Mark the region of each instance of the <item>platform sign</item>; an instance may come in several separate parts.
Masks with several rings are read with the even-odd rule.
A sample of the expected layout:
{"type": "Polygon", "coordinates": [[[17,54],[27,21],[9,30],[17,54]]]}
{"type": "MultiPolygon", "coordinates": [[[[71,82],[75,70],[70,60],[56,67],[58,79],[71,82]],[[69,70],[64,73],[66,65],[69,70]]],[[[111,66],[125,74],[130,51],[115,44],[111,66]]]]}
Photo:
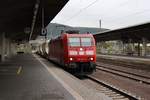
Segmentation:
{"type": "Polygon", "coordinates": [[[46,28],[42,28],[41,34],[42,36],[46,36],[47,34],[47,29],[46,28]]]}

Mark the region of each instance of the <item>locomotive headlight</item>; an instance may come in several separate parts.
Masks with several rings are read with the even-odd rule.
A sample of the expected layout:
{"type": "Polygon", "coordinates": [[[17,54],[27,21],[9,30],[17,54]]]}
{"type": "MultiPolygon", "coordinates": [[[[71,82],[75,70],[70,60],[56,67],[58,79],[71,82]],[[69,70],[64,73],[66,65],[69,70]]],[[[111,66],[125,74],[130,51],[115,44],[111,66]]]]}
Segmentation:
{"type": "Polygon", "coordinates": [[[91,58],[90,58],[91,61],[95,59],[91,58]]]}
{"type": "Polygon", "coordinates": [[[80,48],[80,51],[84,50],[82,49],[84,48],[80,48]]]}
{"type": "Polygon", "coordinates": [[[69,55],[77,55],[77,51],[69,51],[69,55]]]}
{"type": "Polygon", "coordinates": [[[70,58],[70,61],[74,60],[72,59],[74,58],[70,58]]]}
{"type": "Polygon", "coordinates": [[[88,50],[87,52],[86,50],[86,55],[94,55],[94,51],[90,50],[88,50]]]}

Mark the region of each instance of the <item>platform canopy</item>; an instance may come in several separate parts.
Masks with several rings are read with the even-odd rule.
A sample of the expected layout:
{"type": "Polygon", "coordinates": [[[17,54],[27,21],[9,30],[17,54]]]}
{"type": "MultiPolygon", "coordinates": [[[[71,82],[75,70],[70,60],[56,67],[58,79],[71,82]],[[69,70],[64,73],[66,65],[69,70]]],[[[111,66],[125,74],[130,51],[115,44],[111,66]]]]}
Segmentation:
{"type": "Polygon", "coordinates": [[[8,37],[12,39],[12,40],[19,41],[24,40],[28,40],[30,36],[31,30],[33,27],[33,33],[31,37],[31,39],[35,39],[37,35],[41,32],[42,22],[42,10],[44,7],[44,26],[47,26],[49,22],[53,19],[64,6],[68,1],[69,0],[2,0],[0,3],[0,34],[3,33],[5,33],[7,38],[8,37]]]}
{"type": "Polygon", "coordinates": [[[128,42],[130,39],[132,43],[133,42],[141,42],[143,38],[144,39],[145,39],[149,41],[150,41],[150,22],[146,23],[145,23],[137,25],[131,26],[124,28],[113,30],[109,30],[104,32],[100,32],[94,35],[95,38],[97,42],[104,41],[119,40],[123,40],[121,41],[128,42]]]}

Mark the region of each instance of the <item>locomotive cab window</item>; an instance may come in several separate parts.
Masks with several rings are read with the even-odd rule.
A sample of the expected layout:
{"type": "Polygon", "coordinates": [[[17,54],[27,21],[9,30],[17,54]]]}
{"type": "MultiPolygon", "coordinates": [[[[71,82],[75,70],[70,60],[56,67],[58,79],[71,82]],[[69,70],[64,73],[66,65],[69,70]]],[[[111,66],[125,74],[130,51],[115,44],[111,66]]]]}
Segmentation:
{"type": "Polygon", "coordinates": [[[81,39],[81,46],[92,46],[93,45],[92,38],[86,37],[84,38],[83,36],[81,39]]]}
{"type": "Polygon", "coordinates": [[[88,37],[70,37],[68,40],[69,46],[93,46],[93,43],[92,38],[88,37]]]}
{"type": "Polygon", "coordinates": [[[69,46],[80,46],[80,38],[72,37],[71,36],[68,40],[69,44],[69,46]]]}

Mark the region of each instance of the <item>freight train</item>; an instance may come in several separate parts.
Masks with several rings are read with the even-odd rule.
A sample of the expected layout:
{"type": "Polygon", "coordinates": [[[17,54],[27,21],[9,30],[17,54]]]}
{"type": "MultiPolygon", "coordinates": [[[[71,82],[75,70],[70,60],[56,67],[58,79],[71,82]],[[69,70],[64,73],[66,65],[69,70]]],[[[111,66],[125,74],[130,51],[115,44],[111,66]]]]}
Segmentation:
{"type": "Polygon", "coordinates": [[[48,59],[59,64],[65,68],[65,69],[70,70],[74,73],[72,74],[85,75],[90,74],[94,72],[96,69],[96,51],[95,40],[92,34],[87,33],[85,34],[79,34],[75,32],[68,31],[64,33],[63,33],[58,37],[50,40],[50,41],[45,42],[39,46],[39,48],[38,53],[48,59]]]}

